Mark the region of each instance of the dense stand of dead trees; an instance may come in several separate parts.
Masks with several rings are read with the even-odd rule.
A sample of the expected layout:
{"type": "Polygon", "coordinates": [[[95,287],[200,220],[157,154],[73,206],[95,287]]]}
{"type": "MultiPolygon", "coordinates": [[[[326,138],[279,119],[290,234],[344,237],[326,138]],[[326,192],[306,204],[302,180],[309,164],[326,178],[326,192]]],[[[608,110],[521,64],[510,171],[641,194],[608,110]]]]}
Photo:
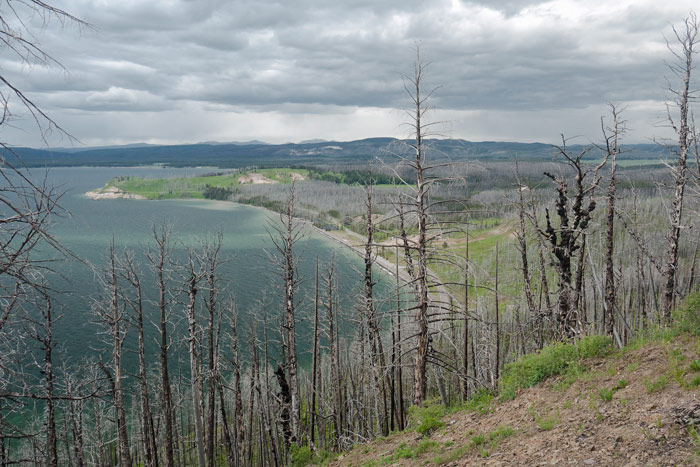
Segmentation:
{"type": "MultiPolygon", "coordinates": [[[[313,455],[320,456],[407,426],[412,421],[404,407],[437,398],[446,405],[460,402],[483,390],[496,391],[504,364],[550,342],[600,332],[611,336],[621,345],[650,323],[667,323],[675,302],[694,288],[699,246],[682,234],[685,226],[698,221],[698,212],[684,210],[687,182],[695,179],[687,152],[694,153],[698,181],[700,172],[696,133],[689,120],[692,91],[691,77],[698,25],[691,15],[677,34],[679,67],[671,67],[683,84],[674,93],[680,116],[668,118],[679,137],[678,162],[670,168],[674,185],[669,209],[663,201],[668,192],[640,198],[634,189],[619,190],[617,162],[622,150],[624,126],[619,107],[611,106],[612,126],[603,125],[603,162],[587,163],[587,149],[572,154],[564,143],[554,151],[563,164],[546,174],[553,185],[535,188],[522,178],[518,167],[509,203],[498,200],[479,209],[454,208],[468,202],[441,196],[467,189],[431,163],[426,117],[431,93],[423,90],[426,67],[418,54],[413,75],[406,76],[406,89],[411,100],[409,152],[394,170],[398,179],[409,170],[413,180],[382,216],[375,215],[376,197],[372,185],[365,187],[363,265],[356,279],[358,302],[349,307],[339,300],[339,289],[350,290],[354,284],[340,284],[335,259],[316,265],[313,303],[303,302],[301,288],[307,283],[298,271],[305,228],[296,217],[295,186],[290,189],[279,220],[271,225],[272,259],[282,304],[273,312],[264,301],[250,322],[240,323],[234,300],[225,294],[221,235],[208,237],[182,255],[176,254],[169,227],[154,228],[151,244],[142,254],[109,247],[103,268],[95,269],[103,291],[93,300],[93,317],[103,336],[101,358],[79,369],[57,364],[53,330],[63,313],[56,311],[41,275],[21,249],[15,257],[4,258],[2,274],[16,271],[14,284],[2,283],[0,382],[0,464],[145,465],[281,465],[313,455]],[[396,285],[387,293],[376,292],[378,252],[393,250],[396,285]],[[469,251],[481,241],[479,230],[486,211],[501,218],[504,227],[492,248],[469,251]],[[297,340],[303,322],[312,322],[311,357],[301,356],[297,340]],[[384,228],[392,234],[393,246],[376,242],[376,234],[384,228]],[[136,354],[136,368],[124,368],[126,352],[136,354]],[[664,226],[645,233],[644,225],[661,220],[664,226]],[[543,201],[542,190],[555,194],[553,203],[543,201]],[[149,342],[147,327],[156,328],[156,339],[149,342]],[[25,336],[36,344],[23,349],[25,336]],[[507,240],[514,225],[515,243],[507,240]],[[607,209],[595,209],[602,198],[607,209]],[[147,300],[146,289],[156,292],[147,300]]],[[[39,217],[16,227],[30,251],[53,207],[53,197],[50,203],[39,196],[39,217]]]]}

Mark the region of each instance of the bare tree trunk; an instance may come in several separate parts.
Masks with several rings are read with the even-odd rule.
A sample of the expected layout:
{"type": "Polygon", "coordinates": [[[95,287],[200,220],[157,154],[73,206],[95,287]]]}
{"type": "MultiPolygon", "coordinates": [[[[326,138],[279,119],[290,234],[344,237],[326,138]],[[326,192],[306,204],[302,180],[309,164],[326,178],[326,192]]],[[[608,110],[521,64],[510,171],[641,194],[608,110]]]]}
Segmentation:
{"type": "Polygon", "coordinates": [[[604,138],[605,136],[607,154],[610,161],[610,177],[607,195],[608,207],[606,222],[605,281],[605,298],[604,302],[605,306],[605,333],[611,337],[614,332],[614,311],[616,304],[616,296],[614,272],[614,226],[616,191],[616,157],[619,151],[619,137],[623,129],[619,120],[619,113],[615,105],[610,106],[613,119],[613,124],[612,133],[608,135],[603,123],[601,122],[604,138]]]}
{"type": "MultiPolygon", "coordinates": [[[[235,410],[235,418],[236,434],[235,445],[236,455],[239,463],[242,463],[244,458],[244,447],[245,433],[243,421],[243,408],[241,378],[241,367],[238,354],[237,314],[232,303],[231,310],[231,341],[233,364],[234,388],[235,410]]],[[[254,349],[256,360],[257,360],[257,348],[254,349]]],[[[250,432],[252,433],[252,427],[249,427],[250,432]]],[[[257,367],[257,361],[253,364],[257,367]]],[[[255,381],[251,381],[251,384],[255,384],[255,381]]]]}
{"type": "Polygon", "coordinates": [[[148,389],[146,364],[142,292],[140,279],[130,254],[126,252],[121,268],[124,279],[130,284],[135,296],[132,300],[125,292],[124,298],[132,309],[135,315],[133,319],[137,334],[138,375],[141,411],[141,421],[144,438],[145,466],[158,466],[158,451],[148,389]]]}
{"type": "Polygon", "coordinates": [[[495,375],[494,388],[498,383],[500,368],[500,324],[499,301],[499,295],[498,291],[499,285],[499,246],[496,242],[495,252],[496,256],[495,263],[495,285],[494,289],[495,311],[496,344],[495,359],[495,375]]]}
{"type": "Polygon", "coordinates": [[[286,360],[284,369],[287,373],[283,379],[288,386],[290,401],[290,408],[289,419],[291,434],[290,442],[297,442],[300,438],[300,406],[298,372],[298,360],[296,346],[296,312],[295,293],[300,280],[297,274],[297,259],[294,255],[294,245],[300,238],[302,234],[294,219],[295,199],[294,185],[292,182],[284,213],[280,215],[281,227],[272,226],[277,235],[270,235],[278,254],[273,260],[280,271],[283,279],[284,295],[283,351],[286,360]]]}
{"type": "Polygon", "coordinates": [[[216,379],[215,357],[218,353],[218,337],[215,331],[217,320],[220,324],[220,313],[217,298],[218,288],[217,271],[221,264],[219,254],[222,243],[222,234],[219,232],[212,244],[207,243],[203,245],[206,264],[207,298],[205,302],[205,307],[208,313],[207,334],[207,365],[208,395],[206,437],[206,453],[209,465],[213,466],[215,462],[214,444],[215,440],[216,398],[216,379]]]}
{"type": "Polygon", "coordinates": [[[693,13],[684,20],[685,31],[679,33],[674,27],[674,33],[683,50],[679,53],[671,51],[680,63],[669,66],[675,74],[682,76],[683,84],[680,90],[670,90],[675,96],[680,112],[679,121],[675,123],[669,113],[669,121],[678,135],[679,140],[677,165],[672,169],[675,177],[675,190],[670,214],[670,228],[666,258],[663,274],[663,317],[666,322],[670,321],[672,309],[674,305],[676,296],[676,278],[678,266],[678,256],[682,223],[684,192],[688,178],[687,161],[687,153],[689,146],[689,135],[688,116],[690,101],[693,97],[690,87],[693,58],[696,53],[695,46],[698,41],[698,26],[697,17],[693,13]]]}
{"type": "Polygon", "coordinates": [[[374,263],[374,259],[372,250],[374,229],[372,219],[373,210],[372,205],[372,187],[371,182],[366,188],[366,218],[366,237],[364,261],[365,267],[364,281],[365,305],[368,327],[368,338],[370,343],[371,359],[370,364],[372,368],[377,397],[382,399],[383,414],[380,418],[380,424],[383,436],[387,436],[389,432],[389,425],[387,405],[386,390],[390,383],[388,371],[383,378],[382,373],[387,369],[376,311],[374,304],[373,290],[374,284],[372,276],[372,267],[374,263]]]}
{"type": "Polygon", "coordinates": [[[190,362],[191,393],[194,415],[194,424],[198,461],[200,466],[207,465],[205,461],[206,457],[206,444],[203,426],[202,401],[202,379],[199,354],[198,331],[196,317],[196,296],[198,292],[199,283],[203,278],[204,274],[198,270],[195,262],[194,253],[190,251],[190,257],[188,263],[188,275],[186,292],[188,297],[188,301],[186,309],[186,315],[188,322],[188,337],[187,337],[190,362]]]}
{"type": "Polygon", "coordinates": [[[535,315],[536,321],[540,314],[536,309],[532,292],[532,288],[527,251],[526,226],[525,219],[526,215],[525,210],[526,209],[523,192],[527,189],[520,181],[519,170],[516,162],[516,178],[518,186],[518,190],[519,200],[518,205],[519,227],[516,236],[521,257],[521,263],[523,280],[529,316],[535,315]]]}
{"type": "Polygon", "coordinates": [[[415,150],[415,159],[412,167],[415,171],[416,181],[414,196],[412,203],[416,211],[418,236],[415,248],[417,255],[417,274],[415,279],[417,304],[415,320],[416,324],[416,346],[414,363],[413,400],[414,404],[420,406],[426,398],[427,380],[427,359],[429,343],[428,326],[429,294],[427,267],[427,225],[426,198],[429,185],[426,183],[423,166],[425,154],[424,140],[425,131],[422,120],[427,110],[426,101],[430,94],[422,96],[423,76],[425,68],[417,48],[413,75],[407,78],[407,90],[413,106],[410,125],[414,143],[409,145],[415,150]]]}
{"type": "Polygon", "coordinates": [[[312,371],[311,394],[311,409],[310,436],[311,444],[314,445],[315,437],[316,404],[317,388],[316,384],[317,380],[317,376],[319,333],[319,269],[318,256],[316,262],[315,286],[314,309],[314,321],[313,336],[312,359],[312,371]]]}
{"type": "Polygon", "coordinates": [[[327,273],[326,282],[328,295],[326,305],[328,324],[329,354],[330,356],[330,383],[332,390],[333,398],[332,411],[335,428],[335,445],[338,450],[340,438],[343,436],[344,429],[343,420],[343,412],[341,390],[340,378],[338,366],[338,352],[336,342],[335,328],[334,301],[333,297],[335,276],[334,275],[334,259],[332,259],[327,273]]]}
{"type": "Polygon", "coordinates": [[[468,369],[469,365],[468,355],[469,333],[469,284],[468,280],[469,270],[469,224],[467,220],[466,226],[465,237],[464,277],[464,312],[463,335],[462,360],[462,384],[463,398],[465,401],[469,399],[470,395],[470,390],[468,369]]]}
{"type": "Polygon", "coordinates": [[[162,407],[162,416],[164,427],[165,461],[167,467],[175,467],[174,452],[174,439],[172,419],[173,410],[172,403],[172,397],[168,367],[168,354],[169,342],[167,329],[168,323],[168,302],[166,296],[167,287],[166,280],[166,267],[170,253],[169,239],[170,235],[170,228],[163,227],[159,230],[153,228],[153,235],[156,246],[155,252],[148,252],[147,257],[156,278],[156,284],[158,291],[158,300],[157,304],[160,319],[159,326],[160,337],[159,344],[160,374],[160,383],[162,407]]]}
{"type": "Polygon", "coordinates": [[[121,327],[124,319],[124,314],[119,301],[119,293],[116,258],[113,243],[110,243],[108,259],[109,263],[105,279],[105,286],[108,290],[107,304],[96,306],[96,311],[107,326],[112,340],[111,344],[112,350],[112,366],[111,371],[100,362],[101,367],[108,378],[112,391],[112,401],[116,414],[118,437],[119,463],[123,466],[128,466],[132,464],[127,427],[121,364],[122,350],[127,332],[121,327]]]}

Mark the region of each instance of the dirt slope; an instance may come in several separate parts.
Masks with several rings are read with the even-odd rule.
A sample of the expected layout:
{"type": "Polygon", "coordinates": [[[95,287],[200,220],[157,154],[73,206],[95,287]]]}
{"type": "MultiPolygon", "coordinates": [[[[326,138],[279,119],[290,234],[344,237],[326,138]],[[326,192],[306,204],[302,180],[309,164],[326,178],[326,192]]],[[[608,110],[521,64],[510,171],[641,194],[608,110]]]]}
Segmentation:
{"type": "Polygon", "coordinates": [[[605,359],[587,360],[581,371],[547,380],[532,388],[520,391],[514,400],[498,403],[494,399],[483,414],[465,411],[443,417],[444,427],[423,438],[415,431],[407,431],[370,444],[357,446],[353,451],[340,457],[333,465],[371,466],[378,465],[476,465],[499,466],[538,465],[606,465],[626,466],[649,465],[700,465],[700,442],[676,421],[676,409],[700,404],[700,350],[697,338],[681,337],[671,342],[655,343],[605,359]]]}

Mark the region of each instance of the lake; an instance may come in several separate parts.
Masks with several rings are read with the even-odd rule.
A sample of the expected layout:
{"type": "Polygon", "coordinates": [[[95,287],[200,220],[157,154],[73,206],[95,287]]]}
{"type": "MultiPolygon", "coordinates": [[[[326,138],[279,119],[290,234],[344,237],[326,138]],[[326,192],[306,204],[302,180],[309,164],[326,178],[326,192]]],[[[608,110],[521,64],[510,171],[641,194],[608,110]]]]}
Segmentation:
{"type": "MultiPolygon", "coordinates": [[[[279,219],[278,215],[259,208],[226,202],[199,200],[93,200],[83,196],[85,192],[102,186],[113,177],[121,175],[144,177],[180,176],[209,172],[213,169],[175,169],[155,167],[121,168],[76,167],[51,169],[48,179],[65,193],[60,203],[68,214],[55,219],[51,231],[62,244],[80,257],[99,268],[106,265],[105,257],[109,243],[113,238],[117,251],[128,248],[134,251],[143,268],[142,281],[145,285],[147,298],[153,298],[152,277],[146,266],[142,252],[151,242],[153,225],[172,224],[173,239],[178,240],[177,256],[183,259],[187,246],[196,246],[204,234],[221,231],[223,235],[222,257],[229,261],[220,271],[225,283],[222,297],[229,293],[234,295],[239,313],[239,329],[245,342],[250,321],[264,313],[274,320],[282,314],[280,279],[266,253],[275,248],[266,229],[279,219]]],[[[299,271],[304,280],[299,290],[298,341],[302,362],[310,350],[314,286],[315,262],[318,256],[322,269],[335,254],[340,306],[346,315],[356,313],[353,309],[361,295],[363,262],[356,254],[307,228],[308,235],[299,243],[297,251],[301,256],[299,271]]],[[[55,266],[67,280],[51,279],[65,292],[57,299],[64,316],[56,325],[55,334],[64,356],[74,363],[82,357],[92,355],[100,349],[91,308],[99,289],[93,270],[79,261],[60,261],[55,266]]],[[[391,290],[394,279],[377,271],[378,292],[391,290]]],[[[176,329],[184,329],[178,322],[184,317],[184,306],[178,306],[171,318],[176,329]]],[[[154,326],[148,326],[151,339],[147,342],[149,354],[156,351],[154,326]]],[[[149,304],[145,312],[155,320],[156,308],[149,304]]],[[[135,361],[135,355],[128,354],[126,366],[131,367],[135,361]]],[[[185,351],[183,342],[175,347],[185,351]]]]}

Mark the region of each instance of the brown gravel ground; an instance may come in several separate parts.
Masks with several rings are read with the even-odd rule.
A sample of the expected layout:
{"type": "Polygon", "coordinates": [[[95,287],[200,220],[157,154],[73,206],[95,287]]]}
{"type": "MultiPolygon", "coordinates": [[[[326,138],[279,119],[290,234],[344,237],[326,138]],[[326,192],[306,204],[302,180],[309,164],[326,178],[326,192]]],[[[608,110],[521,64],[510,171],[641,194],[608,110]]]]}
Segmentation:
{"type": "Polygon", "coordinates": [[[364,445],[358,445],[330,466],[429,465],[468,466],[472,465],[499,466],[589,465],[646,466],[700,465],[700,442],[693,440],[688,430],[676,422],[673,409],[700,403],[700,365],[690,363],[700,358],[700,346],[696,337],[679,337],[671,342],[655,343],[605,359],[588,360],[581,373],[575,377],[558,376],[518,393],[514,400],[498,403],[494,400],[485,415],[464,411],[443,417],[444,427],[425,439],[412,430],[364,445]],[[421,443],[429,449],[413,458],[400,458],[401,449],[415,451],[421,443]],[[499,440],[489,441],[490,434],[499,427],[513,433],[499,440]],[[616,387],[610,400],[606,400],[612,389],[616,387]]]}

